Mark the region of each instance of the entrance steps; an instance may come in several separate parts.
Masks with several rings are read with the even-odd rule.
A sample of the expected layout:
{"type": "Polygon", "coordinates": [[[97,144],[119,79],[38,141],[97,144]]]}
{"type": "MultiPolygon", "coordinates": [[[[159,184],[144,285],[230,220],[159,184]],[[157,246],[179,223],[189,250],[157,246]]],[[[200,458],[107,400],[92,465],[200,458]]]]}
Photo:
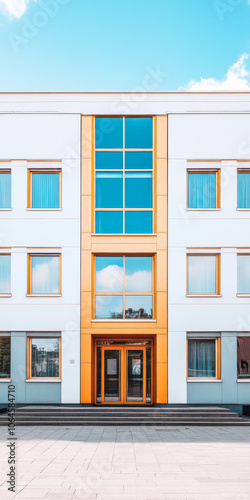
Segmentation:
{"type": "MultiPolygon", "coordinates": [[[[156,426],[250,426],[250,419],[238,416],[240,415],[227,408],[212,406],[166,406],[162,407],[128,406],[124,407],[118,406],[66,406],[56,405],[46,406],[33,405],[20,407],[16,408],[16,426],[37,426],[41,425],[62,426],[139,426],[147,425],[156,426]]],[[[8,426],[7,412],[0,414],[0,426],[8,426]]]]}

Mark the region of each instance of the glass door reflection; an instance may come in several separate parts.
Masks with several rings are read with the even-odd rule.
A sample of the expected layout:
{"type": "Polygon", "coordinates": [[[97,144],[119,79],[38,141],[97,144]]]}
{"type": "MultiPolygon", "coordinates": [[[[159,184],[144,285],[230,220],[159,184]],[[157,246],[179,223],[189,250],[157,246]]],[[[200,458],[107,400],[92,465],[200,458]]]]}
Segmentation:
{"type": "Polygon", "coordinates": [[[104,402],[120,402],[121,400],[121,349],[113,349],[107,348],[109,349],[104,349],[104,402]]]}
{"type": "Polygon", "coordinates": [[[144,402],[144,382],[145,378],[144,374],[145,356],[145,349],[126,349],[126,402],[144,402]]]}

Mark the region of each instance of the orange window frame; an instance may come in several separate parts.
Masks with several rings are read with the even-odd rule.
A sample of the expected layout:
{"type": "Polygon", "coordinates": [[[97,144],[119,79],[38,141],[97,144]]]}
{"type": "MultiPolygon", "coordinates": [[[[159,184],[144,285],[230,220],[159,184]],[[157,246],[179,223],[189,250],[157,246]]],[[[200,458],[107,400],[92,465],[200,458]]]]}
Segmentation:
{"type": "MultiPolygon", "coordinates": [[[[156,254],[94,254],[92,262],[93,264],[93,273],[92,288],[93,292],[92,307],[92,318],[95,319],[95,300],[96,296],[123,296],[123,318],[120,320],[133,321],[137,322],[139,318],[138,319],[134,318],[125,318],[125,300],[126,296],[152,296],[152,303],[153,309],[152,320],[156,319],[156,292],[155,294],[156,286],[156,254]],[[123,257],[123,292],[96,292],[96,257],[123,257]],[[125,292],[125,257],[152,257],[152,292],[125,292]]],[[[115,319],[110,318],[110,321],[115,321],[115,319]]],[[[102,319],[97,318],[102,322],[102,319]]]]}
{"type": "Polygon", "coordinates": [[[209,296],[216,296],[220,295],[221,291],[221,254],[219,253],[188,253],[186,256],[186,295],[191,296],[197,296],[197,295],[206,297],[209,296]],[[216,257],[216,292],[214,293],[205,293],[199,292],[195,293],[189,292],[188,287],[188,258],[191,257],[206,257],[211,256],[216,257]]]}
{"type": "Polygon", "coordinates": [[[36,337],[29,336],[28,338],[27,336],[27,379],[38,380],[42,380],[46,383],[46,380],[57,380],[61,379],[61,357],[62,359],[61,352],[61,337],[54,337],[52,336],[48,337],[44,337],[40,336],[40,337],[36,336],[36,337]],[[49,339],[59,338],[59,376],[57,377],[33,377],[31,373],[32,362],[31,358],[32,354],[32,340],[35,339],[44,339],[42,338],[49,339]]]}
{"type": "MultiPolygon", "coordinates": [[[[62,170],[60,169],[35,169],[31,168],[33,169],[28,169],[27,186],[27,208],[32,209],[33,209],[32,205],[32,178],[33,174],[43,174],[41,173],[50,174],[55,174],[55,173],[59,174],[59,209],[63,208],[62,207],[62,170]]],[[[42,208],[38,210],[59,210],[53,208],[45,209],[42,208]]]]}
{"type": "Polygon", "coordinates": [[[39,257],[39,256],[43,257],[47,256],[50,257],[58,257],[59,259],[58,263],[59,267],[59,292],[55,294],[53,293],[37,293],[37,291],[34,295],[52,295],[50,296],[56,295],[56,296],[62,293],[62,254],[60,253],[30,253],[28,254],[27,255],[27,294],[29,295],[33,295],[32,289],[32,257],[39,257]]]}
{"type": "Polygon", "coordinates": [[[188,339],[187,337],[186,348],[186,376],[187,380],[191,381],[195,381],[200,380],[200,381],[209,380],[213,381],[214,380],[221,380],[221,337],[210,337],[212,338],[207,337],[201,338],[203,337],[189,337],[188,339]],[[214,340],[215,342],[215,359],[216,363],[215,370],[215,377],[189,377],[188,374],[188,342],[191,340],[202,340],[200,341],[209,340],[214,340]]]}
{"type": "Polygon", "coordinates": [[[188,168],[187,170],[186,189],[186,208],[190,210],[211,210],[220,209],[221,207],[221,169],[192,169],[188,168]],[[189,208],[188,189],[189,175],[196,174],[200,173],[204,174],[209,173],[215,173],[216,175],[216,208],[214,209],[207,209],[193,208],[189,208]]]}

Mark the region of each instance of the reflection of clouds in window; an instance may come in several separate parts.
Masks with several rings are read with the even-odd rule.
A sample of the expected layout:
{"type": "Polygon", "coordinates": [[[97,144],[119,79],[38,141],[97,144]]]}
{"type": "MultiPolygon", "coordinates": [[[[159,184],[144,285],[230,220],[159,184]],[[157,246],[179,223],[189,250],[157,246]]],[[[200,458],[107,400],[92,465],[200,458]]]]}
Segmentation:
{"type": "Polygon", "coordinates": [[[32,256],[32,293],[59,293],[59,257],[45,256],[32,256]]]}
{"type": "Polygon", "coordinates": [[[148,292],[152,291],[152,273],[148,271],[137,271],[130,275],[126,274],[125,279],[125,288],[126,292],[148,292]]]}
{"type": "Polygon", "coordinates": [[[124,297],[115,295],[113,296],[101,296],[97,295],[96,298],[95,311],[95,315],[96,319],[101,319],[116,318],[121,319],[123,316],[123,298],[124,297]]]}
{"type": "Polygon", "coordinates": [[[96,292],[119,292],[123,290],[123,268],[115,264],[113,265],[109,265],[100,270],[96,272],[96,292]]]}

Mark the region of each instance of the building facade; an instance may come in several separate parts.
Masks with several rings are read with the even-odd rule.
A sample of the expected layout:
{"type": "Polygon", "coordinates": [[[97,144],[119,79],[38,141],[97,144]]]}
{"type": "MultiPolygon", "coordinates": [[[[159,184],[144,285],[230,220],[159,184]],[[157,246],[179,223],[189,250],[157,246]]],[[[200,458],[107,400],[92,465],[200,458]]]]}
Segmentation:
{"type": "Polygon", "coordinates": [[[0,119],[0,404],[6,404],[9,383],[16,385],[16,403],[107,404],[211,404],[250,405],[250,239],[248,230],[250,210],[250,153],[248,127],[250,123],[250,93],[150,93],[141,95],[102,93],[39,94],[1,94],[0,119]]]}

